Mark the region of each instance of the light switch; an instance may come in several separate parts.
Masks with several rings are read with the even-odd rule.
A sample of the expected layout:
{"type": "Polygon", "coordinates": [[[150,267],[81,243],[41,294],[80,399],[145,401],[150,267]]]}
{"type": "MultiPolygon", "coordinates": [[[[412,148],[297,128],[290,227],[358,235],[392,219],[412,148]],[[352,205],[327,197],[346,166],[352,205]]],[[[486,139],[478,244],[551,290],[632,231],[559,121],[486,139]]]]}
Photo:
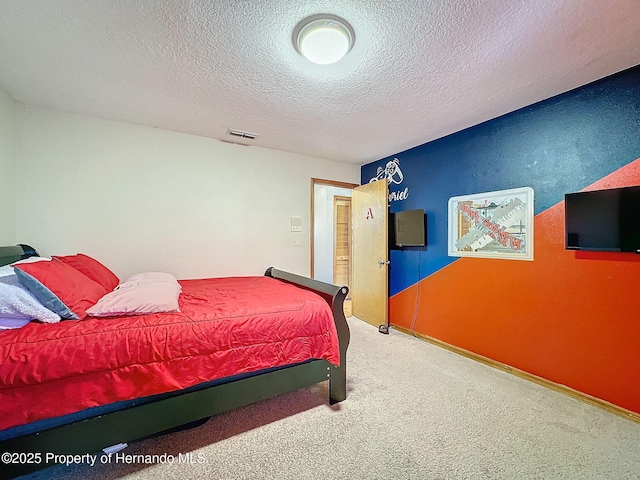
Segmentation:
{"type": "Polygon", "coordinates": [[[298,236],[294,236],[293,239],[293,246],[301,246],[301,238],[298,236]]]}
{"type": "Polygon", "coordinates": [[[302,218],[297,216],[293,216],[290,218],[291,226],[291,231],[294,232],[302,232],[302,218]]]}

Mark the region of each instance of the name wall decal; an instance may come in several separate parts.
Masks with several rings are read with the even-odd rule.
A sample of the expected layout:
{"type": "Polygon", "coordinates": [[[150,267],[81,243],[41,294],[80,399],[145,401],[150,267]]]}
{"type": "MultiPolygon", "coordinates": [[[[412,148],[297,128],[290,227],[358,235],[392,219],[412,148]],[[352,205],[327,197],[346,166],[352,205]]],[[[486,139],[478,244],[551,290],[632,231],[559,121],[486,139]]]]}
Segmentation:
{"type": "Polygon", "coordinates": [[[385,168],[381,167],[377,167],[376,176],[370,179],[369,183],[376,181],[381,180],[386,178],[390,188],[388,199],[389,203],[393,201],[398,201],[407,199],[409,195],[409,188],[405,187],[403,190],[391,190],[391,184],[399,185],[404,181],[404,176],[400,168],[400,161],[397,157],[386,163],[385,168]]]}

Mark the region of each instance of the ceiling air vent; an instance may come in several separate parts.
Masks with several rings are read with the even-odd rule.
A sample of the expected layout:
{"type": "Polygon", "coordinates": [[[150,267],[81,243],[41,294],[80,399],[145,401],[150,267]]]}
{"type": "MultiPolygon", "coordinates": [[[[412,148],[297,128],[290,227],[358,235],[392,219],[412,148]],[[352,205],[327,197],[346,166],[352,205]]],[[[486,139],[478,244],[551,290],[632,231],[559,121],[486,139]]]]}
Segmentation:
{"type": "Polygon", "coordinates": [[[259,135],[257,134],[244,131],[235,129],[228,129],[227,134],[228,135],[242,138],[252,140],[256,139],[259,135]]]}

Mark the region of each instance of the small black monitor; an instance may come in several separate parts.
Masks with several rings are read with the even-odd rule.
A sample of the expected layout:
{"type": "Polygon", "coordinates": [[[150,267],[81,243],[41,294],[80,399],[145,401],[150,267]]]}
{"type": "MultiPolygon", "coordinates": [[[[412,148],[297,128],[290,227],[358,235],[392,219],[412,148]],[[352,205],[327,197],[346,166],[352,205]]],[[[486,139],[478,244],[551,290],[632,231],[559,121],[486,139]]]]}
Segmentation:
{"type": "Polygon", "coordinates": [[[394,245],[398,247],[413,247],[426,245],[425,224],[425,215],[423,209],[416,209],[397,212],[393,215],[394,219],[394,245]]]}
{"type": "Polygon", "coordinates": [[[565,194],[565,248],[575,250],[612,251],[640,253],[640,186],[627,187],[565,194]]]}

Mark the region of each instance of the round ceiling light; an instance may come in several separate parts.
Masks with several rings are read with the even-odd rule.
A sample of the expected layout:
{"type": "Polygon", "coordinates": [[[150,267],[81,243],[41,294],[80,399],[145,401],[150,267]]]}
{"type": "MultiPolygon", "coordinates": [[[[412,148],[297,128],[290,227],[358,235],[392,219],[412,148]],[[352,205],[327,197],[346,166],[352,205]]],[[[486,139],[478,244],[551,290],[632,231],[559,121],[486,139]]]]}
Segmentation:
{"type": "Polygon", "coordinates": [[[314,15],[303,20],[295,27],[293,34],[293,42],[296,49],[299,53],[312,62],[323,65],[335,63],[344,57],[351,49],[355,40],[355,34],[352,27],[343,18],[328,14],[314,15]]]}

